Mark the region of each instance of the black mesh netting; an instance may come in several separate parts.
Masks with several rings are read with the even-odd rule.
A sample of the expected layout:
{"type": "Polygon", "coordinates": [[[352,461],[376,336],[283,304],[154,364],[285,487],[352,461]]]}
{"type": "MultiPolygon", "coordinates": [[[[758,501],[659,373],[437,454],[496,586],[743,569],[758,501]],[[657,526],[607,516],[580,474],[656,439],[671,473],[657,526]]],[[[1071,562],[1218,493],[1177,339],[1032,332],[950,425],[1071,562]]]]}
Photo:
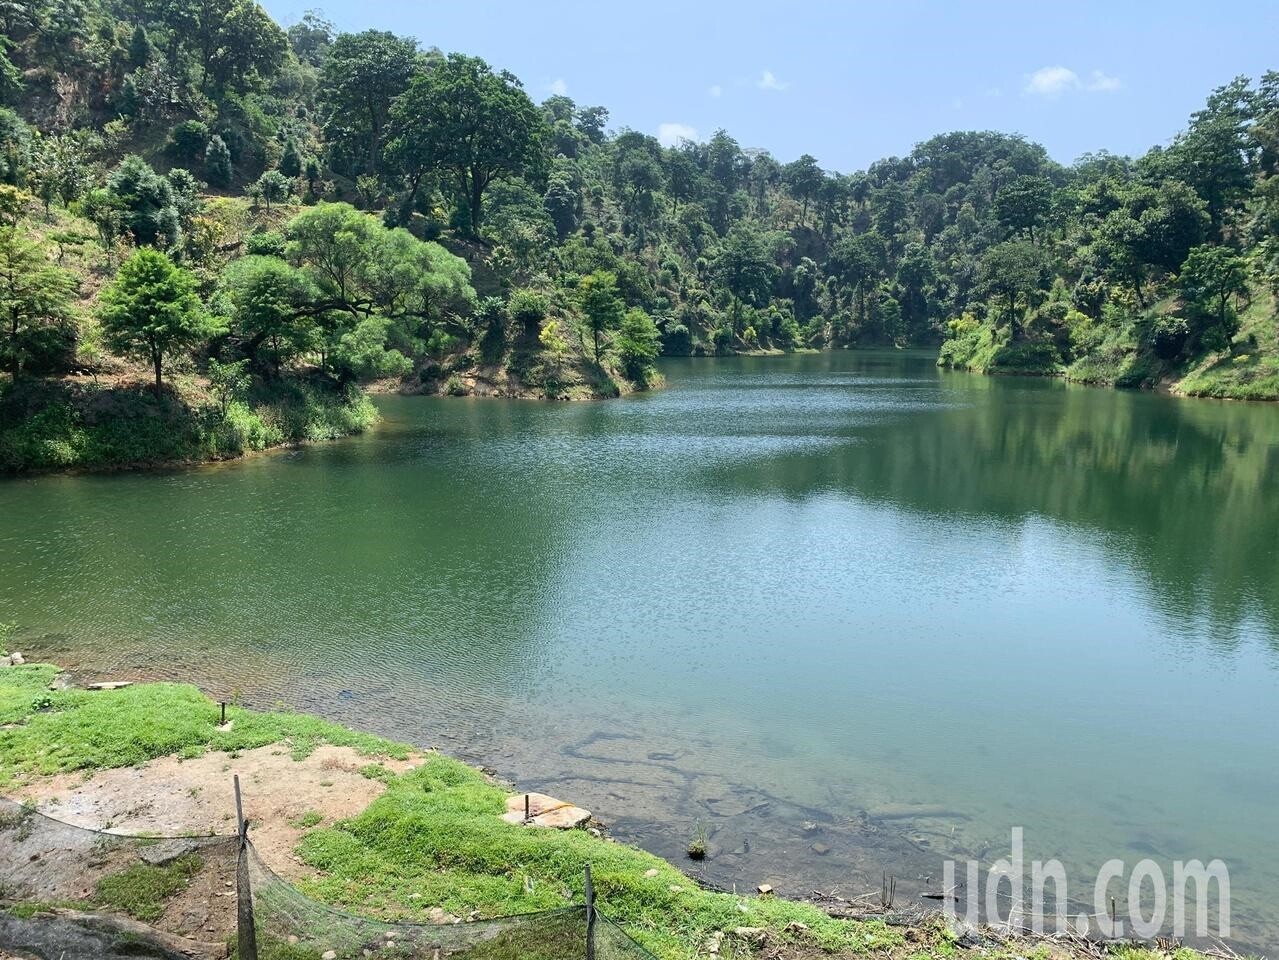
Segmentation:
{"type": "Polygon", "coordinates": [[[269,869],[249,843],[243,851],[243,872],[238,870],[241,854],[238,836],[132,836],[81,828],[47,817],[24,805],[0,800],[0,952],[51,960],[150,958],[173,960],[235,956],[248,960],[248,952],[236,944],[239,871],[251,887],[252,923],[259,960],[320,960],[328,955],[345,960],[368,957],[485,960],[576,960],[593,956],[602,960],[651,960],[651,956],[597,910],[589,931],[585,906],[479,921],[435,924],[390,923],[348,914],[311,899],[269,869]]]}
{"type": "Polygon", "coordinates": [[[235,903],[234,881],[238,842],[235,836],[152,837],[126,835],[81,828],[50,818],[22,805],[0,798],[0,904],[0,947],[24,956],[56,958],[193,957],[225,955],[227,932],[234,929],[235,903]]]}
{"type": "MultiPolygon", "coordinates": [[[[461,958],[468,960],[576,960],[588,957],[588,924],[585,906],[469,922],[416,924],[383,922],[345,913],[307,897],[264,865],[250,844],[247,853],[252,891],[259,960],[310,960],[331,954],[339,960],[374,957],[434,960],[461,958]]],[[[652,956],[597,911],[589,939],[593,941],[593,956],[602,960],[644,960],[652,956]]]]}

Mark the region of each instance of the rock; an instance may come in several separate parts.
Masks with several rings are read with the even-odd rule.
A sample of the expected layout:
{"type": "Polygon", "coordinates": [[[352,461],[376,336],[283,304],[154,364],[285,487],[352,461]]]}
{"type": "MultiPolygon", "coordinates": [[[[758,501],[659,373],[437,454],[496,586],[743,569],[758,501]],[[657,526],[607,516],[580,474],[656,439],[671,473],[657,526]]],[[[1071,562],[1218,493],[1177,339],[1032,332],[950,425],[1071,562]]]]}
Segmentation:
{"type": "Polygon", "coordinates": [[[802,825],[803,832],[808,833],[816,832],[819,828],[818,824],[814,821],[809,820],[804,822],[802,825]]]}
{"type": "Polygon", "coordinates": [[[25,665],[25,660],[23,656],[20,652],[15,651],[9,655],[9,661],[11,665],[16,666],[25,665]]]}
{"type": "Polygon", "coordinates": [[[743,942],[752,947],[761,947],[766,943],[767,937],[767,932],[764,928],[758,927],[736,927],[733,932],[734,938],[743,942]]]}
{"type": "Polygon", "coordinates": [[[773,888],[770,884],[764,883],[758,886],[757,890],[760,895],[769,895],[774,892],[773,888]]]}
{"type": "Polygon", "coordinates": [[[669,892],[674,893],[679,893],[683,892],[683,887],[681,886],[673,884],[668,886],[669,892]]]}
{"type": "Polygon", "coordinates": [[[89,684],[86,689],[93,691],[107,691],[125,688],[133,685],[133,681],[106,681],[89,684]]]}
{"type": "Polygon", "coordinates": [[[48,689],[52,691],[62,691],[72,688],[72,683],[68,676],[64,673],[59,673],[50,683],[48,689]]]}
{"type": "Polygon", "coordinates": [[[587,833],[596,838],[602,837],[602,832],[597,828],[592,827],[587,829],[587,833]]]}
{"type": "Polygon", "coordinates": [[[652,878],[656,877],[660,874],[657,868],[651,868],[644,872],[644,876],[648,878],[652,878]]]}
{"type": "Polygon", "coordinates": [[[830,852],[830,847],[823,843],[819,842],[816,842],[811,845],[810,849],[816,854],[824,856],[830,852]]]}
{"type": "Polygon", "coordinates": [[[296,944],[300,942],[298,936],[290,934],[287,939],[290,944],[296,944]]]}
{"type": "Polygon", "coordinates": [[[328,950],[321,954],[321,960],[336,960],[337,956],[336,951],[332,950],[328,950]]]}
{"type": "Polygon", "coordinates": [[[436,924],[455,924],[460,922],[460,918],[448,913],[439,907],[431,907],[427,913],[429,922],[436,924]]]}
{"type": "Polygon", "coordinates": [[[720,952],[724,936],[723,931],[717,931],[706,941],[705,948],[709,954],[716,955],[720,952]]]}
{"type": "Polygon", "coordinates": [[[784,927],[784,931],[789,934],[798,934],[808,932],[809,928],[807,924],[799,921],[792,921],[784,927]]]}
{"type": "Polygon", "coordinates": [[[224,724],[218,725],[214,728],[220,732],[230,732],[232,729],[234,724],[234,720],[229,720],[224,724]]]}
{"type": "Polygon", "coordinates": [[[160,867],[169,865],[185,855],[191,852],[191,845],[183,840],[175,839],[173,840],[161,841],[141,849],[139,857],[145,864],[160,867]]]}
{"type": "Polygon", "coordinates": [[[571,829],[583,826],[591,819],[590,811],[540,793],[516,794],[509,798],[506,803],[507,811],[501,819],[509,823],[558,829],[571,829]],[[525,820],[526,797],[528,806],[529,820],[525,820]]]}

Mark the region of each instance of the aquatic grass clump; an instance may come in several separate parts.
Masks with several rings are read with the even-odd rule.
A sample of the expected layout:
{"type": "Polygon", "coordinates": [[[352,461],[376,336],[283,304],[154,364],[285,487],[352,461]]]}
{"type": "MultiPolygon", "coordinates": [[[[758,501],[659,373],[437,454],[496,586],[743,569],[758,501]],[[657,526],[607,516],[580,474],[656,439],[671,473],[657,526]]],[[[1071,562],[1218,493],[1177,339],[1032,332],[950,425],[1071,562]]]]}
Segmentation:
{"type": "Polygon", "coordinates": [[[692,837],[687,847],[687,854],[689,858],[698,861],[705,859],[708,851],[708,837],[706,829],[700,821],[695,824],[692,837]]]}

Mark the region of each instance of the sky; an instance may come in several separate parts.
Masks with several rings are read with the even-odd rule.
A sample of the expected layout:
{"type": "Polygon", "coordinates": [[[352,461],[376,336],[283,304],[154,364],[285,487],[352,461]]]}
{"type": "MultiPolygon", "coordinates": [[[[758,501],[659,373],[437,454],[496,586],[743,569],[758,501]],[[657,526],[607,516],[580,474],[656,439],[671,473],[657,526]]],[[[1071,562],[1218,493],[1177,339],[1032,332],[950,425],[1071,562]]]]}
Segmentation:
{"type": "Polygon", "coordinates": [[[341,30],[382,29],[416,37],[423,46],[478,55],[520,77],[533,100],[564,93],[581,105],[603,105],[610,110],[610,129],[633,128],[672,143],[682,137],[704,140],[722,126],[746,148],[766,148],[784,163],[809,152],[827,169],[851,173],[882,157],[904,155],[919,141],[950,130],[988,129],[1024,134],[1064,164],[1097,149],[1135,156],[1175,135],[1212,89],[1243,73],[1253,77],[1279,66],[1279,2],[1262,0],[1141,3],[1132,1],[882,0],[871,2],[648,0],[639,3],[577,2],[494,2],[490,0],[264,0],[265,8],[286,27],[310,8],[319,8],[341,30]]]}

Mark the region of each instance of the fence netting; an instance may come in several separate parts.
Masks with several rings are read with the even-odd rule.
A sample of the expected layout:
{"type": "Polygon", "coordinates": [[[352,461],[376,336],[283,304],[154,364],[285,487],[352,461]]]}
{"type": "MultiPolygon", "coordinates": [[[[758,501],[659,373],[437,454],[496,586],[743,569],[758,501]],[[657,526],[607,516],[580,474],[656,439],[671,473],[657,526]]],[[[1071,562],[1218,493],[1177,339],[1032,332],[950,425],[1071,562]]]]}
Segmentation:
{"type": "Polygon", "coordinates": [[[234,879],[239,840],[234,836],[135,836],[82,828],[43,815],[29,807],[0,798],[0,904],[0,947],[22,955],[56,958],[184,958],[226,955],[227,931],[234,929],[235,901],[234,879]]]}
{"type": "Polygon", "coordinates": [[[593,923],[588,923],[588,909],[583,906],[483,920],[436,923],[396,923],[376,920],[337,910],[309,897],[267,867],[249,843],[247,850],[259,960],[319,958],[330,954],[340,960],[374,957],[401,960],[444,960],[449,957],[470,960],[580,960],[591,957],[601,960],[651,960],[651,955],[596,909],[593,923]]]}
{"type": "Polygon", "coordinates": [[[338,910],[309,897],[265,865],[250,842],[242,846],[238,835],[140,836],[81,828],[41,814],[30,807],[0,798],[0,952],[53,960],[149,958],[164,960],[234,957],[251,960],[237,941],[237,920],[243,891],[239,876],[247,876],[257,960],[362,960],[367,956],[399,960],[652,960],[652,956],[597,910],[591,912],[584,906],[483,920],[437,923],[391,923],[338,910]]]}

